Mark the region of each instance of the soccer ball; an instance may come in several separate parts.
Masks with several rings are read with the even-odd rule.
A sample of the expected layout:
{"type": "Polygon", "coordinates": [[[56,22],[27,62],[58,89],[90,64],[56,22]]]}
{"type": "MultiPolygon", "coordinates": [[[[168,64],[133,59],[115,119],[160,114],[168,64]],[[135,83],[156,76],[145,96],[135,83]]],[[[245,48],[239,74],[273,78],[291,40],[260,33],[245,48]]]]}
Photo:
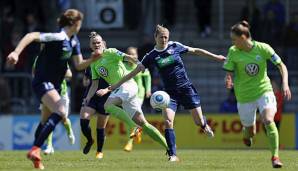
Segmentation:
{"type": "Polygon", "coordinates": [[[152,107],[153,108],[157,110],[162,110],[168,107],[168,106],[170,102],[170,96],[164,91],[157,91],[153,93],[150,99],[150,103],[152,107]]]}

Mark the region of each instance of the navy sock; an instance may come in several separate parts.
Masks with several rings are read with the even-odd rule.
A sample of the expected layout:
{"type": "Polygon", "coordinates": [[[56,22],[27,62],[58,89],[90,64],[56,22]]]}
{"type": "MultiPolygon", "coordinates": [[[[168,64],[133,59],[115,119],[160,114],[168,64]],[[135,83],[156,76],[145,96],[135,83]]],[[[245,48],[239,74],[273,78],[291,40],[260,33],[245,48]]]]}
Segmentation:
{"type": "Polygon", "coordinates": [[[97,152],[102,152],[103,144],[104,146],[105,136],[105,129],[103,128],[97,128],[97,152]]]}
{"type": "Polygon", "coordinates": [[[89,127],[90,120],[86,119],[80,119],[80,122],[81,130],[83,134],[87,139],[88,142],[91,142],[92,140],[92,135],[90,125],[89,127]]]}
{"type": "Polygon", "coordinates": [[[176,141],[175,143],[176,139],[174,129],[165,129],[165,137],[168,145],[169,151],[168,149],[169,156],[174,155],[176,155],[176,141]]]}
{"type": "Polygon", "coordinates": [[[47,139],[50,133],[54,130],[56,125],[62,120],[62,117],[56,113],[52,113],[44,125],[40,133],[40,134],[36,140],[35,138],[34,145],[35,146],[41,147],[46,139],[47,139]]]}
{"type": "Polygon", "coordinates": [[[36,140],[40,134],[42,129],[44,125],[40,122],[37,128],[36,129],[34,136],[36,140]]]}

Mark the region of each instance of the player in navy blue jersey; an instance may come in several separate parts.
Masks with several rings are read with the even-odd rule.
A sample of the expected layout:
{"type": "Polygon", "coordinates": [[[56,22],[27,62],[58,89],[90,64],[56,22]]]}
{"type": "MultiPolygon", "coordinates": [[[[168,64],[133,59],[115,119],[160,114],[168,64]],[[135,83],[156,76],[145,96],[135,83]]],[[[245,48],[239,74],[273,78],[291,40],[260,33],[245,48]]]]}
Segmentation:
{"type": "Polygon", "coordinates": [[[80,43],[76,35],[80,30],[83,18],[83,14],[79,11],[74,9],[67,9],[58,19],[58,24],[61,29],[60,32],[54,33],[46,33],[34,32],[26,34],[19,43],[13,52],[8,55],[7,60],[9,64],[17,64],[20,53],[33,41],[44,43],[44,46],[39,55],[39,57],[36,63],[35,76],[32,82],[33,89],[36,95],[43,105],[47,107],[52,113],[50,113],[47,120],[44,125],[40,124],[36,130],[35,135],[34,145],[27,155],[28,159],[32,160],[35,168],[41,169],[45,168],[41,162],[40,149],[45,140],[62,118],[66,116],[66,112],[60,94],[61,88],[60,86],[64,78],[65,73],[67,69],[67,64],[72,56],[74,60],[74,64],[77,69],[80,70],[84,69],[90,65],[98,57],[92,54],[90,59],[84,60],[80,50],[80,43]]]}
{"type": "Polygon", "coordinates": [[[174,129],[174,119],[176,110],[178,105],[183,105],[185,109],[189,110],[193,118],[196,125],[200,126],[209,137],[213,137],[214,133],[208,125],[205,118],[202,113],[200,102],[200,98],[196,90],[188,77],[183,63],[181,57],[182,54],[187,53],[198,56],[204,56],[215,59],[219,61],[224,61],[225,57],[220,55],[216,55],[207,51],[202,49],[189,47],[181,44],[182,43],[169,41],[169,31],[167,28],[157,25],[156,30],[154,35],[156,44],[153,50],[146,54],[141,62],[139,62],[137,68],[127,75],[119,82],[109,87],[110,91],[118,88],[121,84],[135,76],[138,73],[151,65],[155,65],[157,67],[165,86],[165,91],[171,96],[171,101],[168,107],[162,112],[165,120],[165,135],[169,150],[168,149],[169,161],[175,162],[180,160],[176,155],[176,141],[174,129]]]}

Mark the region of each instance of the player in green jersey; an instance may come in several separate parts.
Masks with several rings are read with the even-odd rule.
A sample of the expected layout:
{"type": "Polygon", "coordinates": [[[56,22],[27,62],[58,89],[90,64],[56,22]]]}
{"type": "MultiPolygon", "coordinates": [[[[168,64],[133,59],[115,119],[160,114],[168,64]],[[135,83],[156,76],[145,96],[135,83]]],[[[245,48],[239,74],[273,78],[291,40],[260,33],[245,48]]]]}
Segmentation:
{"type": "MultiPolygon", "coordinates": [[[[69,113],[69,107],[70,101],[69,96],[67,90],[68,92],[67,84],[66,80],[72,78],[72,73],[68,65],[68,68],[65,74],[65,78],[62,83],[61,86],[61,90],[60,95],[66,110],[67,116],[62,119],[63,126],[65,127],[67,135],[69,139],[70,144],[74,144],[75,142],[75,137],[72,128],[71,122],[69,118],[67,117],[69,113]]],[[[54,149],[52,141],[53,137],[53,132],[51,132],[48,137],[46,141],[46,149],[44,150],[44,154],[52,154],[54,153],[54,149]]],[[[48,118],[49,114],[51,113],[49,109],[45,106],[41,104],[40,103],[41,117],[41,123],[45,123],[45,122],[48,118]]],[[[32,76],[34,77],[36,62],[38,57],[36,57],[32,67],[32,76]]]]}
{"type": "Polygon", "coordinates": [[[267,61],[269,60],[276,65],[280,72],[282,77],[282,81],[283,95],[287,100],[291,100],[291,92],[288,83],[288,71],[281,59],[269,45],[261,42],[253,41],[249,29],[249,25],[245,20],[232,26],[231,31],[231,38],[234,45],[229,50],[228,55],[223,67],[227,72],[225,79],[226,87],[230,88],[234,87],[236,98],[238,103],[237,106],[243,128],[243,141],[246,146],[251,146],[253,137],[256,133],[256,128],[255,124],[256,120],[256,111],[259,110],[261,119],[266,129],[272,156],[271,160],[273,168],[279,168],[283,166],[279,158],[278,150],[279,146],[279,137],[277,129],[273,119],[276,112],[276,101],[269,78],[267,75],[267,61]]]}
{"type": "MultiPolygon", "coordinates": [[[[136,82],[133,80],[129,80],[117,89],[112,91],[105,104],[104,105],[105,110],[113,116],[123,121],[130,127],[134,127],[138,126],[142,127],[143,131],[149,135],[153,139],[159,143],[168,151],[168,147],[165,139],[156,128],[146,121],[144,116],[140,105],[137,99],[137,94],[138,88],[136,82]],[[123,109],[119,108],[120,105],[123,109]]],[[[110,84],[114,84],[117,82],[129,72],[124,65],[123,60],[134,62],[137,58],[119,51],[113,48],[104,48],[102,37],[93,31],[91,34],[91,39],[96,48],[92,55],[93,56],[99,56],[99,59],[92,63],[91,67],[92,75],[92,84],[87,96],[86,101],[88,102],[92,96],[96,93],[97,95],[102,96],[110,91],[108,87],[104,89],[97,90],[98,84],[98,78],[102,78],[110,84]]]]}
{"type": "MultiPolygon", "coordinates": [[[[137,84],[138,88],[137,99],[141,105],[142,107],[143,102],[145,97],[148,98],[151,96],[151,77],[150,73],[148,69],[147,69],[143,72],[141,72],[137,74],[134,78],[134,79],[137,84]]],[[[132,133],[128,132],[132,129],[130,128],[128,128],[126,132],[130,134],[130,138],[131,136],[133,133],[134,135],[136,131],[137,133],[134,139],[132,138],[129,139],[127,143],[124,148],[124,151],[130,152],[133,148],[133,141],[135,139],[136,142],[139,143],[141,142],[141,132],[137,132],[135,127],[132,133]]],[[[128,47],[126,53],[128,54],[136,57],[138,56],[137,49],[136,47],[128,47]]],[[[124,62],[125,66],[129,72],[135,69],[137,65],[133,63],[129,62],[124,62]]]]}

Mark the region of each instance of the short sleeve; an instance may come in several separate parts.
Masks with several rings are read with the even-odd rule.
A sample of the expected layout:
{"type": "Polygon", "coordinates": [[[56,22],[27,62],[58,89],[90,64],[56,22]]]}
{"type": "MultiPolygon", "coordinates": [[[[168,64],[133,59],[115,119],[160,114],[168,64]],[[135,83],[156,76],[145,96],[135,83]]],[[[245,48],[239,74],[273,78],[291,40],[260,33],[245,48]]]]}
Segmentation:
{"type": "Polygon", "coordinates": [[[262,50],[266,59],[270,60],[274,65],[277,65],[281,63],[281,59],[275,52],[273,48],[269,45],[265,43],[263,43],[262,46],[262,50]]]}
{"type": "Polygon", "coordinates": [[[181,54],[188,52],[189,47],[185,45],[181,44],[183,43],[178,42],[174,42],[176,45],[175,51],[176,50],[181,54]]]}
{"type": "Polygon", "coordinates": [[[40,42],[46,42],[57,41],[61,41],[66,39],[66,35],[62,32],[58,33],[40,33],[40,42]]]}
{"type": "Polygon", "coordinates": [[[126,54],[122,52],[115,48],[108,48],[110,49],[106,49],[104,52],[104,53],[111,54],[112,54],[113,57],[117,58],[117,59],[122,61],[124,59],[125,55],[126,54]]]}
{"type": "Polygon", "coordinates": [[[231,48],[230,47],[229,52],[225,61],[224,60],[223,69],[227,71],[233,72],[235,67],[234,64],[233,59],[232,55],[233,57],[233,49],[231,48]]]}
{"type": "Polygon", "coordinates": [[[146,68],[148,68],[150,64],[150,54],[147,53],[143,58],[141,62],[145,67],[146,68]]]}

